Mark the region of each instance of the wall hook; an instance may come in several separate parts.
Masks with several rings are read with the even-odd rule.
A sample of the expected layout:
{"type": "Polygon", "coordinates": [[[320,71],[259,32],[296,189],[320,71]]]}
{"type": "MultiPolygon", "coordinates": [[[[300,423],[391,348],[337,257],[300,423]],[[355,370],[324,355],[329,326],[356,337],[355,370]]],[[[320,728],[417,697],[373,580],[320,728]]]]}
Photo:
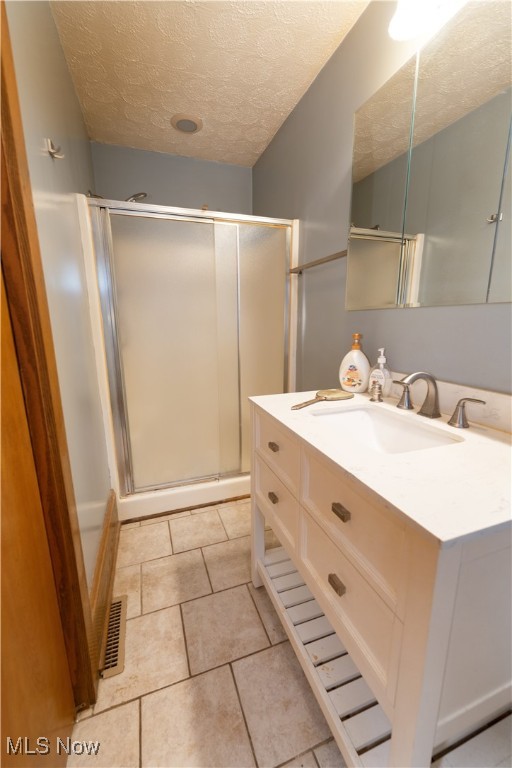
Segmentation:
{"type": "Polygon", "coordinates": [[[45,141],[46,145],[46,149],[48,153],[52,159],[64,159],[65,155],[61,151],[61,146],[56,147],[53,142],[50,138],[46,138],[45,141]]]}

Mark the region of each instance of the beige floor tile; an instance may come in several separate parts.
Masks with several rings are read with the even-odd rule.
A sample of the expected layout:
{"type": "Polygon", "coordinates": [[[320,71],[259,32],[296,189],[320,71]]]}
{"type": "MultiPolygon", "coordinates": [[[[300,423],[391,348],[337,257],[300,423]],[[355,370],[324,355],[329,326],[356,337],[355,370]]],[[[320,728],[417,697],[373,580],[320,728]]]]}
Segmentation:
{"type": "Polygon", "coordinates": [[[136,527],[140,527],[140,521],[135,521],[137,522],[125,523],[121,523],[121,530],[124,530],[136,527]]]}
{"type": "Polygon", "coordinates": [[[268,639],[246,586],[240,586],[183,604],[182,609],[191,674],[197,674],[259,650],[268,646],[268,639]]]}
{"type": "Polygon", "coordinates": [[[243,504],[238,503],[231,506],[220,507],[218,511],[229,538],[232,539],[250,535],[251,529],[251,514],[250,503],[246,502],[243,504]]]}
{"type": "Polygon", "coordinates": [[[289,643],[283,643],[233,663],[233,669],[243,709],[255,752],[259,766],[277,766],[329,738],[330,731],[289,643]]]}
{"type": "Polygon", "coordinates": [[[172,554],[172,548],[170,539],[168,523],[162,522],[157,524],[125,530],[121,530],[117,560],[117,568],[123,567],[148,560],[166,556],[172,554]]]}
{"type": "Polygon", "coordinates": [[[189,768],[193,767],[216,768],[248,768],[255,765],[235,688],[229,667],[224,666],[144,697],[142,701],[142,767],[165,766],[169,768],[189,768]]]}
{"type": "Polygon", "coordinates": [[[214,591],[218,591],[246,583],[251,579],[250,542],[249,536],[204,547],[203,552],[212,585],[214,591]]]}
{"type": "Polygon", "coordinates": [[[79,755],[71,753],[67,761],[67,768],[137,768],[139,764],[139,701],[134,701],[90,718],[75,725],[72,734],[72,742],[88,742],[91,748],[94,743],[99,742],[97,754],[92,753],[79,755]]]}
{"type": "Polygon", "coordinates": [[[156,610],[200,597],[211,593],[210,583],[200,548],[152,561],[142,564],[142,604],[144,613],[156,610]]]}
{"type": "Polygon", "coordinates": [[[314,756],[312,752],[308,752],[300,756],[296,757],[281,767],[283,768],[318,768],[317,763],[314,756]]]}
{"type": "Polygon", "coordinates": [[[270,549],[282,546],[278,538],[272,529],[265,529],[265,545],[266,549],[270,549]]]}
{"type": "Polygon", "coordinates": [[[168,685],[188,677],[188,668],[179,605],[129,620],[127,624],[124,671],[116,676],[100,680],[97,701],[94,709],[95,713],[168,685]]]}
{"type": "Polygon", "coordinates": [[[173,551],[176,553],[204,546],[226,540],[227,537],[219,516],[216,510],[212,510],[201,514],[193,515],[181,519],[169,521],[173,545],[173,551]]]}
{"type": "Polygon", "coordinates": [[[150,517],[144,520],[139,521],[141,526],[152,525],[161,522],[167,521],[173,519],[177,519],[182,517],[186,517],[190,516],[191,512],[187,509],[186,511],[176,512],[154,517],[150,517]]]}
{"type": "Polygon", "coordinates": [[[347,768],[346,763],[335,741],[334,740],[314,749],[314,753],[317,761],[320,768],[347,768]]]}
{"type": "Polygon", "coordinates": [[[128,598],[127,607],[127,618],[131,619],[141,614],[141,564],[137,564],[118,569],[115,574],[113,593],[113,597],[117,597],[126,594],[128,598]]]}
{"type": "Polygon", "coordinates": [[[281,642],[287,639],[286,633],[264,586],[255,588],[251,582],[249,589],[266,630],[270,640],[273,645],[281,642]]]}

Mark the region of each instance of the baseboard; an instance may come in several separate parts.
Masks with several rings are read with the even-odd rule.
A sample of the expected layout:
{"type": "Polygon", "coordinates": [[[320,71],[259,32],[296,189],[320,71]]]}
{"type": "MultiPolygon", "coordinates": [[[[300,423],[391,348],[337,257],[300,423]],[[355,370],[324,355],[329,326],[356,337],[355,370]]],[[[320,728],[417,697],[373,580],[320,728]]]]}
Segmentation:
{"type": "Polygon", "coordinates": [[[109,611],[112,595],[120,525],[118,514],[116,493],[111,489],[108,498],[101,539],[95,569],[90,598],[94,641],[91,651],[93,667],[97,672],[95,684],[97,688],[99,678],[99,671],[102,665],[103,653],[109,617],[109,611]]]}

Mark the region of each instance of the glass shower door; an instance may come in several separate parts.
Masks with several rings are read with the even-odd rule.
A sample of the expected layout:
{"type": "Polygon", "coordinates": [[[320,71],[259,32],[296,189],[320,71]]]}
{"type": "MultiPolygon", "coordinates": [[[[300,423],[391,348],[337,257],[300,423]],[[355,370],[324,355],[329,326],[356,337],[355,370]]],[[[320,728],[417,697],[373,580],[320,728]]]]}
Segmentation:
{"type": "Polygon", "coordinates": [[[125,427],[127,432],[125,460],[129,467],[127,492],[155,488],[238,472],[240,468],[237,255],[235,233],[209,221],[109,212],[112,242],[110,265],[117,327],[117,341],[125,427]]]}

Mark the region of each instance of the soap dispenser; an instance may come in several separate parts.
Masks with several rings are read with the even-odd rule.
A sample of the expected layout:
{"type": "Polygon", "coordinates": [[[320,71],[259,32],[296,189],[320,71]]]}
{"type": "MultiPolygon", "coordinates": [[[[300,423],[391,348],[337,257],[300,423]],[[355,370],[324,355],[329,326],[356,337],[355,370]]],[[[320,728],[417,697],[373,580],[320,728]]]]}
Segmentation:
{"type": "Polygon", "coordinates": [[[384,396],[388,395],[391,389],[392,381],[392,375],[386,363],[386,358],[384,354],[386,348],[379,348],[379,354],[376,365],[372,367],[369,377],[368,389],[371,393],[373,384],[377,383],[381,385],[382,391],[382,395],[384,396]]]}
{"type": "Polygon", "coordinates": [[[366,356],[362,351],[360,342],[361,336],[360,332],[352,334],[353,341],[351,349],[344,357],[340,366],[339,373],[340,384],[343,390],[357,393],[366,391],[368,385],[368,381],[370,370],[370,365],[366,356]]]}

